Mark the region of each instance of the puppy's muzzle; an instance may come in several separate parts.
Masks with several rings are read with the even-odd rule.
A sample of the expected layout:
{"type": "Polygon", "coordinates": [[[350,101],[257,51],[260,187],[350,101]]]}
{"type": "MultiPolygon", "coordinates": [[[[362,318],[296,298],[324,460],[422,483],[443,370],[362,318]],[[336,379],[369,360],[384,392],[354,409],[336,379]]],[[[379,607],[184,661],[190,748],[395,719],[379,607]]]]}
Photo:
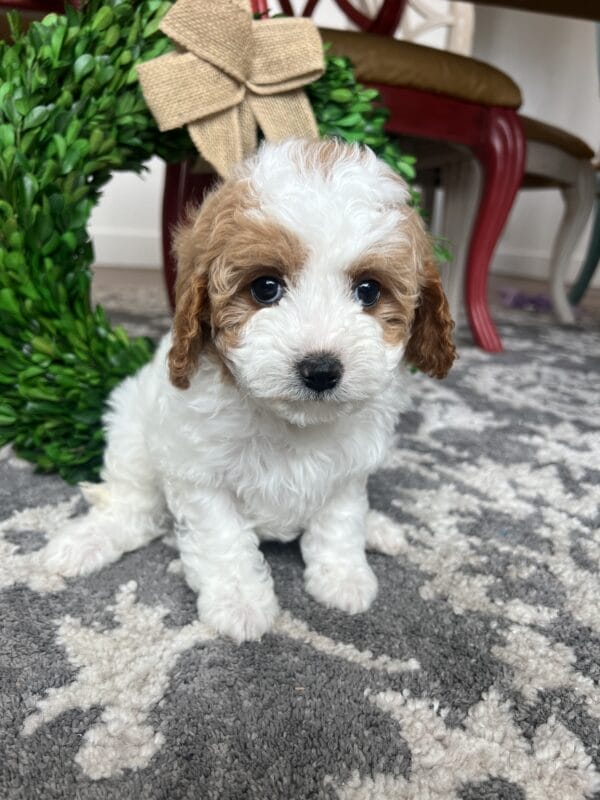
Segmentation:
{"type": "Polygon", "coordinates": [[[319,393],[331,390],[338,384],[342,376],[343,370],[341,361],[335,356],[329,353],[314,353],[308,355],[297,364],[297,371],[304,385],[309,389],[315,392],[319,393]]]}

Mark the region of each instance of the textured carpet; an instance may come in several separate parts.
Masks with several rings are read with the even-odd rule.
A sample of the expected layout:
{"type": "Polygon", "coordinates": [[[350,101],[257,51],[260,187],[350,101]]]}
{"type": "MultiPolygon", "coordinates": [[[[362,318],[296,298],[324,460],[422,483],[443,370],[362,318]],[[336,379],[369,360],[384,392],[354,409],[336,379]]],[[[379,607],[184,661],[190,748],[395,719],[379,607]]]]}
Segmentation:
{"type": "MultiPolygon", "coordinates": [[[[400,420],[397,440],[384,469],[371,480],[372,527],[393,555],[373,554],[369,557],[380,583],[380,595],[370,612],[353,618],[317,605],[303,592],[301,559],[296,545],[265,547],[284,612],[275,631],[259,642],[240,646],[216,637],[196,620],[194,596],[183,581],[177,555],[168,542],[158,542],[88,579],[63,581],[43,573],[35,553],[82,504],[76,493],[54,477],[37,476],[6,449],[0,462],[0,794],[1,800],[228,799],[452,800],[576,800],[600,796],[600,600],[599,595],[600,405],[600,346],[598,334],[511,321],[501,327],[508,352],[491,357],[463,342],[460,360],[448,381],[440,383],[416,375],[409,386],[413,406],[400,420]]],[[[141,332],[149,322],[142,317],[128,320],[141,332]]]]}

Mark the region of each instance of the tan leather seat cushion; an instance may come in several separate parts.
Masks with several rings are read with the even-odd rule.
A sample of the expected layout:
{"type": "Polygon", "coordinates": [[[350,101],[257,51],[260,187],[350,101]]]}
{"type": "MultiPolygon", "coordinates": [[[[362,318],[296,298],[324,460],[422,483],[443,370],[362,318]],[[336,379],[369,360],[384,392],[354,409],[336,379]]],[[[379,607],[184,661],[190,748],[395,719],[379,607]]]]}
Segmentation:
{"type": "Polygon", "coordinates": [[[521,93],[517,85],[508,75],[483,62],[437,49],[372,34],[341,31],[323,28],[321,34],[324,42],[331,42],[333,54],[346,56],[353,62],[358,80],[365,82],[401,86],[436,93],[471,102],[486,105],[518,108],[522,101],[521,93]]]}
{"type": "Polygon", "coordinates": [[[552,145],[577,158],[589,160],[594,156],[594,152],[583,140],[572,134],[562,129],[522,115],[519,116],[520,120],[523,126],[526,138],[530,141],[536,141],[552,145]]]}

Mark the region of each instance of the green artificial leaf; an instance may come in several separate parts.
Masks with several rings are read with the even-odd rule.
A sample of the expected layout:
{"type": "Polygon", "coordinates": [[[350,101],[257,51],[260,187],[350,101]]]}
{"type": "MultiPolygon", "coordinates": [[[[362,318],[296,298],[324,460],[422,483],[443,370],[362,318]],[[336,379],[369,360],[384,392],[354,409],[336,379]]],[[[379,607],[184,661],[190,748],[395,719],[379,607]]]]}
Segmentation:
{"type": "Polygon", "coordinates": [[[15,249],[21,249],[25,241],[25,235],[20,231],[16,230],[11,232],[8,238],[8,246],[15,249]]]}
{"type": "Polygon", "coordinates": [[[15,145],[15,131],[13,126],[5,124],[0,126],[0,148],[4,148],[15,145]]]}
{"type": "Polygon", "coordinates": [[[41,21],[41,25],[48,27],[54,27],[58,23],[59,19],[58,15],[54,13],[48,13],[41,21]]]}
{"type": "Polygon", "coordinates": [[[94,56],[88,53],[84,53],[77,58],[73,67],[75,79],[78,82],[91,73],[95,67],[95,61],[94,56]]]}
{"type": "Polygon", "coordinates": [[[409,180],[413,180],[416,176],[416,170],[412,165],[407,163],[403,160],[398,160],[395,165],[396,170],[404,177],[409,180]]]}
{"type": "Polygon", "coordinates": [[[360,123],[362,119],[361,115],[357,113],[353,113],[348,115],[337,120],[337,125],[341,127],[348,128],[354,127],[360,123]]]}
{"type": "Polygon", "coordinates": [[[38,183],[35,177],[29,174],[26,174],[21,177],[22,199],[23,206],[27,209],[31,209],[34,197],[38,189],[38,183]]]}
{"type": "Polygon", "coordinates": [[[145,26],[142,34],[144,38],[149,38],[155,34],[159,29],[160,24],[161,20],[159,17],[155,17],[145,26]]]}
{"type": "Polygon", "coordinates": [[[12,289],[6,287],[4,288],[0,288],[0,311],[4,311],[16,316],[20,316],[20,308],[16,298],[12,289]]]}
{"type": "Polygon", "coordinates": [[[50,45],[52,55],[55,61],[59,59],[66,35],[67,29],[65,25],[57,25],[52,34],[50,45]]]}
{"type": "Polygon", "coordinates": [[[52,141],[54,142],[56,149],[57,158],[59,162],[63,160],[65,156],[67,148],[67,144],[65,138],[59,134],[52,134],[52,141]]]}
{"type": "Polygon", "coordinates": [[[110,27],[106,32],[104,36],[104,43],[107,48],[112,48],[116,45],[120,38],[121,34],[121,30],[119,25],[115,24],[110,27]]]}
{"type": "Polygon", "coordinates": [[[46,122],[50,115],[52,106],[41,106],[41,105],[33,108],[25,117],[23,121],[22,128],[24,131],[41,126],[42,124],[46,122]]]}
{"type": "Polygon", "coordinates": [[[5,258],[5,265],[6,267],[15,271],[21,270],[25,265],[25,259],[23,253],[18,251],[14,251],[12,252],[7,252],[5,258]]]}
{"type": "Polygon", "coordinates": [[[31,340],[31,346],[37,351],[43,354],[51,357],[55,357],[58,355],[57,350],[55,344],[46,339],[42,337],[33,337],[31,340]]]}
{"type": "Polygon", "coordinates": [[[350,89],[344,88],[339,88],[333,89],[329,92],[329,99],[336,103],[340,103],[345,104],[351,102],[354,98],[354,93],[350,89]]]}
{"type": "Polygon", "coordinates": [[[104,30],[110,26],[114,18],[114,14],[110,6],[106,5],[101,7],[92,19],[91,28],[93,31],[100,32],[104,30]]]}

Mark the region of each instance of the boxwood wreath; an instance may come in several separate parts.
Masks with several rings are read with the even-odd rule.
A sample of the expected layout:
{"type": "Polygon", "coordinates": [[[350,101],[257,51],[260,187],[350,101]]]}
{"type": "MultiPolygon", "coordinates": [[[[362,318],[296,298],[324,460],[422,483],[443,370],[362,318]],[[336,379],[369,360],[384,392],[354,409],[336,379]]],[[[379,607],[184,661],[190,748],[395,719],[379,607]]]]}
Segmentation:
{"type": "MultiPolygon", "coordinates": [[[[86,225],[101,190],[115,170],[142,171],[149,157],[156,154],[168,161],[177,161],[196,153],[184,130],[161,135],[145,105],[136,76],[136,64],[167,52],[172,46],[157,26],[171,4],[162,0],[90,0],[81,11],[68,6],[64,15],[51,14],[22,33],[18,16],[10,14],[13,43],[0,42],[0,445],[12,443],[17,454],[35,463],[42,471],[56,471],[69,482],[98,478],[104,444],[101,420],[106,398],[114,386],[150,359],[153,344],[145,338],[130,339],[122,328],[111,326],[102,308],[90,304],[92,248],[86,225]]],[[[409,182],[414,178],[414,159],[402,153],[396,142],[383,132],[387,111],[377,104],[377,92],[357,84],[349,60],[326,54],[326,74],[307,89],[322,134],[368,145],[409,182]]]]}

